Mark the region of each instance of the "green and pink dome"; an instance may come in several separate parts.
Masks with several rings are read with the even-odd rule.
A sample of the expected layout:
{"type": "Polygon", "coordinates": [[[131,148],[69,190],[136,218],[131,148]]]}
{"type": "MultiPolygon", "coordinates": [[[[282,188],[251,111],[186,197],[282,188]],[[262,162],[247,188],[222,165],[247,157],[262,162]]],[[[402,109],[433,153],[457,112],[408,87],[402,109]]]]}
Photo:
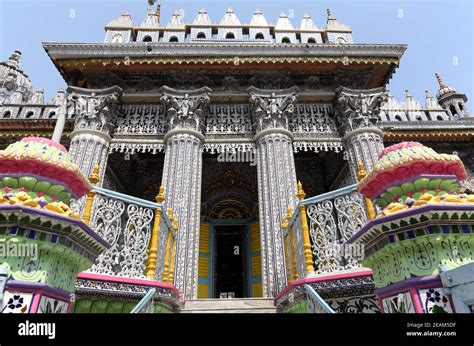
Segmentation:
{"type": "Polygon", "coordinates": [[[36,137],[27,137],[10,145],[4,150],[0,152],[0,203],[21,204],[33,207],[39,207],[59,212],[69,210],[68,205],[72,199],[78,199],[87,193],[91,188],[90,184],[80,171],[65,148],[58,143],[49,139],[36,137]]]}
{"type": "Polygon", "coordinates": [[[458,192],[460,187],[459,183],[468,176],[461,160],[456,155],[438,154],[434,150],[416,142],[403,142],[386,148],[379,156],[379,161],[375,164],[373,169],[359,184],[359,192],[374,201],[379,207],[384,208],[391,203],[403,202],[407,200],[416,200],[426,194],[433,196],[440,196],[458,192]]]}

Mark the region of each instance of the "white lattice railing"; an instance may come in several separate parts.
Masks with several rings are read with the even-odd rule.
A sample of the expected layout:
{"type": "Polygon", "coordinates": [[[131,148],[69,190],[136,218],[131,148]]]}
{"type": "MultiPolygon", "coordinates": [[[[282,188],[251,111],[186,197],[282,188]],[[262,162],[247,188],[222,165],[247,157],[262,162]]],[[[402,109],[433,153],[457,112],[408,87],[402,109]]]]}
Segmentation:
{"type": "Polygon", "coordinates": [[[363,196],[356,191],[357,185],[355,184],[310,198],[300,200],[294,212],[284,225],[283,231],[289,281],[306,277],[308,273],[307,262],[308,255],[313,263],[315,274],[328,273],[352,269],[359,267],[358,259],[364,253],[359,249],[343,244],[368,221],[363,196]],[[311,255],[305,254],[304,241],[304,232],[308,231],[308,247],[311,251],[311,255]],[[306,210],[306,223],[301,216],[301,209],[306,210]]]}
{"type": "Polygon", "coordinates": [[[171,262],[171,252],[176,234],[173,229],[173,225],[167,213],[163,210],[163,205],[98,187],[94,187],[95,194],[90,226],[112,246],[98,257],[88,272],[133,278],[146,278],[147,263],[149,266],[149,251],[151,246],[152,232],[158,231],[157,244],[157,253],[154,280],[169,282],[170,275],[164,278],[165,260],[169,261],[167,265],[171,262]],[[157,213],[162,214],[158,219],[157,213]],[[159,226],[154,224],[159,221],[159,226]]]}

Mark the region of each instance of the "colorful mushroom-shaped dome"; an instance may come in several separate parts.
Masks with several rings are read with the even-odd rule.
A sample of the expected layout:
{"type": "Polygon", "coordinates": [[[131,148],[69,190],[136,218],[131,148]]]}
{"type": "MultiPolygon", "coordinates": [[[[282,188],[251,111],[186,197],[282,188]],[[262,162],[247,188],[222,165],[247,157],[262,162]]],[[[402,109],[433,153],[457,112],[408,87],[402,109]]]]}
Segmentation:
{"type": "Polygon", "coordinates": [[[386,148],[379,156],[379,161],[374,165],[374,169],[364,178],[359,183],[359,191],[367,197],[373,200],[379,207],[384,208],[391,203],[398,202],[403,202],[408,199],[416,200],[427,194],[431,196],[440,196],[457,192],[459,188],[459,182],[466,178],[467,174],[463,164],[457,155],[439,154],[432,149],[416,142],[403,142],[386,148]]]}
{"type": "Polygon", "coordinates": [[[0,203],[19,204],[35,207],[39,207],[63,213],[70,210],[68,206],[71,199],[78,199],[87,193],[91,188],[89,181],[84,177],[64,147],[58,143],[49,139],[36,137],[27,137],[10,145],[4,150],[0,152],[0,203]]]}

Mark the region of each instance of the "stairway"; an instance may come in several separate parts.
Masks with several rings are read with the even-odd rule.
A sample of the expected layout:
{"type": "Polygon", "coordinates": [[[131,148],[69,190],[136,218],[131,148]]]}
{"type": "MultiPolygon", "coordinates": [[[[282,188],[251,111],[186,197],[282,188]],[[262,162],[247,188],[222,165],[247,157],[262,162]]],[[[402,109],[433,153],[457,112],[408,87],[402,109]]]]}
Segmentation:
{"type": "Polygon", "coordinates": [[[181,313],[276,313],[277,309],[274,305],[274,300],[271,298],[235,298],[233,299],[205,299],[187,300],[184,307],[181,311],[181,313]]]}

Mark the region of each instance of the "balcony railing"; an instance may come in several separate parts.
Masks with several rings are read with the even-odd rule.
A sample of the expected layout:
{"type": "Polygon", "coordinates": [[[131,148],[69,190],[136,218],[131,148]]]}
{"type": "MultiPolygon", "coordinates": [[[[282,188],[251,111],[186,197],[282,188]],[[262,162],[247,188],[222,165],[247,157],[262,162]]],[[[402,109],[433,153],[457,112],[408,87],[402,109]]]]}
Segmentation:
{"type": "Polygon", "coordinates": [[[170,211],[166,212],[162,203],[156,203],[102,188],[95,186],[93,190],[87,197],[90,204],[86,203],[84,209],[84,216],[87,212],[91,215],[89,225],[111,245],[109,249],[98,257],[89,271],[93,273],[131,278],[146,278],[158,281],[173,283],[174,259],[174,250],[177,228],[170,211]]]}
{"type": "MultiPolygon", "coordinates": [[[[348,247],[344,243],[367,222],[367,213],[363,196],[356,191],[357,183],[343,188],[313,197],[300,200],[293,213],[289,213],[283,225],[284,242],[286,254],[288,281],[304,278],[315,273],[320,274],[354,269],[360,266],[357,259],[361,254],[360,250],[348,247]],[[305,218],[302,217],[301,212],[305,212],[305,218]]],[[[300,185],[300,192],[304,194],[300,185]]]]}

